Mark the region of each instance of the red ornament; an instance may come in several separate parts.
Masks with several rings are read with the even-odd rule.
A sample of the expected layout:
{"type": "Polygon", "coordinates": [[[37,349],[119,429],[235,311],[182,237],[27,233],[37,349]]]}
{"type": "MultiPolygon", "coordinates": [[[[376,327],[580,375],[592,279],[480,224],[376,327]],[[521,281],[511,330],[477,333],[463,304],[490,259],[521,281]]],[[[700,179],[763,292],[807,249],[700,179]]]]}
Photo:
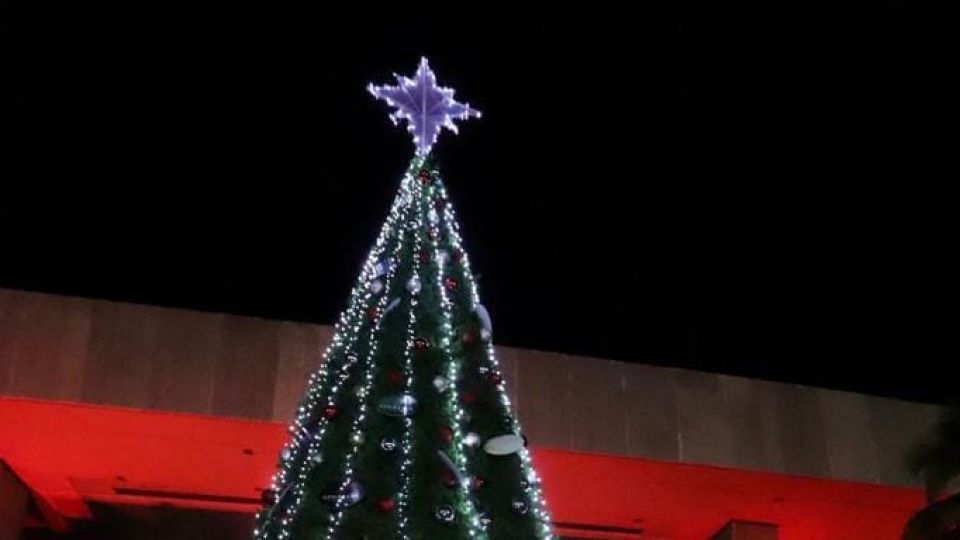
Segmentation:
{"type": "Polygon", "coordinates": [[[420,182],[425,185],[431,181],[432,177],[431,172],[427,169],[421,169],[418,173],[417,177],[420,182]]]}
{"type": "Polygon", "coordinates": [[[458,289],[459,283],[457,279],[451,276],[447,276],[444,280],[444,285],[448,290],[452,291],[458,289]]]}
{"type": "Polygon", "coordinates": [[[445,444],[449,444],[453,440],[454,432],[452,428],[448,426],[443,426],[440,431],[440,435],[441,441],[445,444]]]}
{"type": "Polygon", "coordinates": [[[379,309],[375,306],[368,308],[367,314],[368,320],[372,321],[376,320],[379,314],[379,309]]]}
{"type": "Polygon", "coordinates": [[[389,512],[393,511],[395,507],[395,503],[394,499],[387,498],[389,499],[383,499],[378,502],[378,507],[381,512],[389,512]]]}
{"type": "Polygon", "coordinates": [[[399,385],[403,380],[403,374],[398,370],[390,370],[387,374],[388,381],[392,384],[399,385]]]}
{"type": "Polygon", "coordinates": [[[461,400],[466,404],[473,404],[476,400],[476,395],[471,392],[463,392],[461,395],[461,400]]]}
{"type": "Polygon", "coordinates": [[[422,249],[419,255],[419,259],[421,264],[425,264],[429,263],[431,258],[430,254],[428,250],[424,249],[423,251],[422,249]]]}
{"type": "Polygon", "coordinates": [[[482,488],[485,484],[485,480],[483,477],[477,476],[471,480],[471,487],[474,489],[478,489],[482,488]]]}
{"type": "Polygon", "coordinates": [[[429,346],[428,340],[422,337],[416,337],[413,344],[415,350],[422,351],[426,350],[429,346]]]}
{"type": "Polygon", "coordinates": [[[497,384],[498,384],[502,383],[503,379],[502,373],[498,371],[494,371],[489,374],[489,379],[492,383],[497,384]]]}
{"type": "Polygon", "coordinates": [[[329,405],[324,408],[323,414],[324,418],[328,420],[332,420],[336,418],[339,414],[339,410],[337,406],[333,405],[329,405]]]}
{"type": "Polygon", "coordinates": [[[446,206],[447,202],[448,201],[441,199],[439,199],[435,201],[435,207],[438,212],[444,210],[446,206]]]}
{"type": "Polygon", "coordinates": [[[477,340],[477,336],[474,332],[470,330],[466,330],[462,336],[462,341],[464,345],[470,345],[474,344],[477,340]]]}
{"type": "Polygon", "coordinates": [[[441,475],[443,485],[448,488],[452,488],[456,487],[457,483],[457,479],[455,475],[448,469],[443,469],[441,475]]]}

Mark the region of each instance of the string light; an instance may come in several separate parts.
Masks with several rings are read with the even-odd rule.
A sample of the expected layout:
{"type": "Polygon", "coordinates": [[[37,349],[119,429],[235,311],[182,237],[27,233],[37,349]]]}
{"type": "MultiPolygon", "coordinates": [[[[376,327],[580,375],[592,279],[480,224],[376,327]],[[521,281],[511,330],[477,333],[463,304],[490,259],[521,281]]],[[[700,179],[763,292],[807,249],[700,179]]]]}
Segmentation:
{"type": "MultiPolygon", "coordinates": [[[[533,513],[539,523],[539,538],[546,540],[555,538],[551,524],[552,520],[540,487],[540,480],[533,466],[531,457],[526,447],[522,447],[519,452],[521,464],[521,472],[528,485],[524,492],[531,504],[533,513]]],[[[470,309],[475,310],[480,301],[478,286],[474,278],[467,254],[462,245],[462,239],[457,229],[457,220],[455,212],[442,183],[438,183],[439,197],[444,201],[442,222],[453,246],[461,255],[462,272],[467,282],[470,293],[470,309]]],[[[498,396],[505,415],[509,417],[512,430],[518,434],[522,433],[521,427],[512,407],[503,382],[497,384],[498,396]]],[[[496,358],[494,346],[488,340],[484,349],[484,357],[488,368],[493,372],[501,372],[500,365],[496,358]]]]}

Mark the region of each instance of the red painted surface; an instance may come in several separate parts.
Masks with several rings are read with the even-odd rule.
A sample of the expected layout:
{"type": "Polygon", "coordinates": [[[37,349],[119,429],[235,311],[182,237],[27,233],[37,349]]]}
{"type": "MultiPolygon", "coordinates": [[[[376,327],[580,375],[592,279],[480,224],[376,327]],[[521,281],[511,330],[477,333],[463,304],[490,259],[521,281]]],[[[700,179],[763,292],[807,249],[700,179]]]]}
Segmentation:
{"type": "MultiPolygon", "coordinates": [[[[167,504],[175,506],[247,512],[255,511],[260,489],[267,485],[274,469],[277,451],[286,438],[285,427],[276,423],[13,398],[0,398],[0,456],[41,499],[67,518],[88,518],[87,501],[148,505],[167,504]]],[[[908,515],[923,504],[921,493],[916,490],[748,471],[534,448],[534,455],[556,522],[645,530],[644,539],[706,540],[730,519],[779,523],[781,540],[895,540],[908,515]]],[[[608,534],[602,538],[638,538],[608,534]]]]}

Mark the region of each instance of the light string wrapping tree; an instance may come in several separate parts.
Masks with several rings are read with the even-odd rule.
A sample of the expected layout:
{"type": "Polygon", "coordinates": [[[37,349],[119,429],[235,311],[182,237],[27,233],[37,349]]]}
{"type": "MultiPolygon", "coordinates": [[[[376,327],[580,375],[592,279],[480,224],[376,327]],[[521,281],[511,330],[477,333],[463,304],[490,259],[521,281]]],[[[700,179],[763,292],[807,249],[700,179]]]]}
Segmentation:
{"type": "Polygon", "coordinates": [[[481,302],[451,202],[439,173],[433,168],[430,152],[443,127],[456,132],[454,121],[480,116],[479,112],[454,100],[454,90],[438,86],[426,59],[422,59],[413,79],[397,75],[397,86],[368,86],[370,92],[396,109],[390,115],[394,123],[405,122],[417,148],[391,208],[339,319],[319,369],[309,378],[308,389],[289,428],[291,437],[280,453],[279,469],[264,496],[265,507],[258,513],[254,538],[266,540],[303,539],[341,540],[554,539],[550,518],[526,444],[505,389],[502,373],[494,352],[490,316],[481,302]]]}

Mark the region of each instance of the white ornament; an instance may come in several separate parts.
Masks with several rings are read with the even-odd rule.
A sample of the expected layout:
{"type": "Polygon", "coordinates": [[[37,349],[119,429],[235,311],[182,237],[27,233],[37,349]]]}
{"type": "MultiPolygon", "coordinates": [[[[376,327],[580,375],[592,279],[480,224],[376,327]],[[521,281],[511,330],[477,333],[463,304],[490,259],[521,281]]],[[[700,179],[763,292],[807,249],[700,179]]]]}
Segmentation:
{"type": "Polygon", "coordinates": [[[432,382],[436,390],[441,393],[445,391],[448,387],[448,383],[447,379],[440,375],[439,375],[434,378],[432,382]]]}
{"type": "MultiPolygon", "coordinates": [[[[483,339],[488,339],[491,334],[492,336],[492,322],[488,310],[481,304],[476,304],[474,310],[481,324],[481,329],[487,333],[487,337],[483,339]]],[[[483,337],[483,333],[481,331],[481,337],[483,337]]]]}
{"type": "Polygon", "coordinates": [[[445,250],[438,250],[437,257],[440,265],[445,266],[450,259],[449,253],[445,250]]]}
{"type": "Polygon", "coordinates": [[[370,283],[368,287],[369,291],[375,295],[377,295],[383,290],[384,286],[383,282],[379,278],[370,283]]]}
{"type": "Polygon", "coordinates": [[[400,298],[396,298],[390,302],[387,306],[383,313],[383,318],[400,304],[400,298]]]}
{"type": "Polygon", "coordinates": [[[377,278],[388,274],[392,266],[392,261],[389,257],[380,261],[375,265],[373,277],[377,278]]]}
{"type": "Polygon", "coordinates": [[[418,277],[413,277],[407,282],[406,287],[409,293],[413,295],[419,294],[421,287],[421,283],[418,277]]]}
{"type": "Polygon", "coordinates": [[[439,213],[434,209],[429,210],[429,211],[427,216],[430,223],[434,225],[435,225],[440,222],[440,217],[439,213]]]}
{"type": "Polygon", "coordinates": [[[509,455],[517,452],[524,447],[524,442],[521,436],[513,434],[508,434],[490,438],[484,445],[484,451],[489,454],[498,456],[509,455]]]}

